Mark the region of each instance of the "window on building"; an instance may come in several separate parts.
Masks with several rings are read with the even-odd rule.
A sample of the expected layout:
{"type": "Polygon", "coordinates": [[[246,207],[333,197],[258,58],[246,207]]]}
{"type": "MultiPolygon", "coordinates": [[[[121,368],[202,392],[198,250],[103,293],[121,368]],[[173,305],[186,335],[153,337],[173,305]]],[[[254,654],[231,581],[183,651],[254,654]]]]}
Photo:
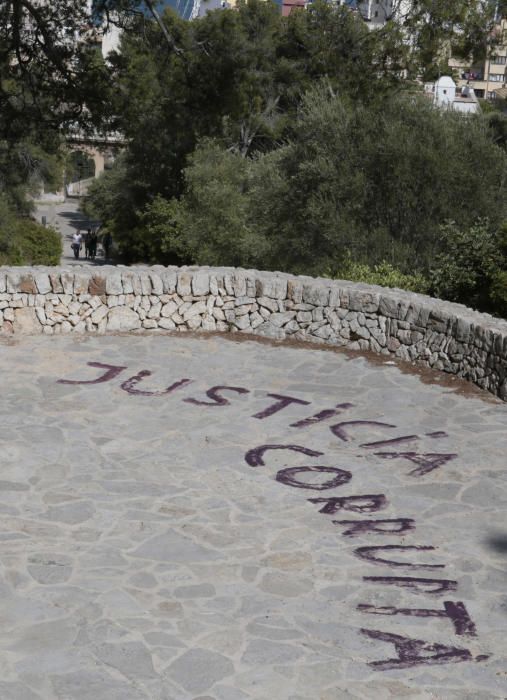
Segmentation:
{"type": "Polygon", "coordinates": [[[504,74],[500,74],[490,73],[489,76],[489,81],[496,82],[504,82],[505,77],[504,74]]]}
{"type": "Polygon", "coordinates": [[[507,56],[493,56],[491,59],[491,63],[497,65],[507,65],[507,56]]]}
{"type": "Polygon", "coordinates": [[[490,100],[495,100],[496,98],[496,93],[493,91],[488,91],[487,94],[487,99],[490,100]]]}

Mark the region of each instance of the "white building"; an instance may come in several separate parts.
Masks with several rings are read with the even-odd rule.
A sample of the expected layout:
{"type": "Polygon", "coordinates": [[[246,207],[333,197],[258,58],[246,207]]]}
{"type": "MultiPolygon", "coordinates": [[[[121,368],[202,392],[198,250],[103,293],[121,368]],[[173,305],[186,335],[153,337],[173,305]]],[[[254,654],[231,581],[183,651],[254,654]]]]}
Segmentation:
{"type": "Polygon", "coordinates": [[[425,93],[432,98],[434,105],[440,109],[446,110],[450,110],[466,114],[473,114],[481,111],[480,105],[473,89],[467,85],[457,89],[456,82],[449,76],[442,76],[433,84],[427,84],[425,87],[425,93]]]}
{"type": "Polygon", "coordinates": [[[365,20],[371,28],[378,28],[384,25],[391,18],[402,19],[408,12],[411,6],[410,0],[358,0],[357,7],[365,20]]]}

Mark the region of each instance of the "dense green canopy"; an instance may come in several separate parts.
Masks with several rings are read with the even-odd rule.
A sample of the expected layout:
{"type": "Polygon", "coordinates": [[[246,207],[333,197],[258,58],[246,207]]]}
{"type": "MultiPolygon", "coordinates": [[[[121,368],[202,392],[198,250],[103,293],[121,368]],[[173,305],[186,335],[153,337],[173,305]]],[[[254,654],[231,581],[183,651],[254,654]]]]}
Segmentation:
{"type": "MultiPolygon", "coordinates": [[[[219,10],[188,23],[150,0],[95,0],[91,12],[81,0],[56,0],[41,5],[30,0],[6,0],[0,6],[0,197],[12,215],[27,212],[27,194],[40,181],[56,184],[64,162],[62,143],[68,130],[120,131],[127,145],[113,167],[92,186],[86,206],[115,237],[124,260],[246,265],[332,275],[355,274],[376,279],[382,274],[417,288],[427,288],[490,308],[498,307],[504,261],[501,240],[506,213],[506,119],[500,111],[468,118],[437,111],[421,95],[416,79],[430,79],[445,70],[450,52],[471,64],[495,50],[494,13],[506,10],[500,3],[415,0],[407,5],[395,0],[392,15],[383,28],[372,31],[356,12],[319,0],[283,19],[276,4],[259,0],[240,1],[237,10],[219,10]],[[454,287],[444,285],[435,264],[445,269],[453,242],[479,240],[496,251],[497,266],[474,276],[475,293],[453,270],[454,287]],[[99,48],[100,32],[112,22],[123,28],[121,50],[104,61],[99,48]],[[495,292],[476,291],[480,285],[495,292]]],[[[478,267],[476,257],[465,264],[478,267]]]]}

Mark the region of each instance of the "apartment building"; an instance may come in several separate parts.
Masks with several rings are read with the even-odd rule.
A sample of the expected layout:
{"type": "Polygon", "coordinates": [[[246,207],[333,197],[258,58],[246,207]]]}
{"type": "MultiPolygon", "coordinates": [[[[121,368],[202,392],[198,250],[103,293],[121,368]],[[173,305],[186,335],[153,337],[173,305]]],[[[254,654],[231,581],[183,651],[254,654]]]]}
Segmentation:
{"type": "Polygon", "coordinates": [[[491,52],[489,57],[481,63],[469,66],[455,59],[450,59],[449,64],[458,77],[457,83],[458,87],[468,86],[472,87],[477,97],[492,100],[499,98],[507,99],[507,17],[499,21],[496,31],[499,38],[501,37],[500,43],[491,52]]]}

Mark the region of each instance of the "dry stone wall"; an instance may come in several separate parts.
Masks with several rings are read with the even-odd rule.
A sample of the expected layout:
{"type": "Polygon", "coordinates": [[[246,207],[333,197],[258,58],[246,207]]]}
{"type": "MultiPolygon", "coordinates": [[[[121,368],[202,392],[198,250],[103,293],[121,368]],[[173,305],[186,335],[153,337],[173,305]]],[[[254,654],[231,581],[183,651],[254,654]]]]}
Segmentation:
{"type": "Polygon", "coordinates": [[[507,322],[471,310],[466,307],[399,290],[347,282],[231,268],[119,267],[76,267],[69,268],[0,268],[0,332],[4,334],[29,333],[85,333],[185,331],[211,331],[247,333],[277,339],[289,338],[379,353],[422,364],[460,376],[507,400],[507,322]]]}

